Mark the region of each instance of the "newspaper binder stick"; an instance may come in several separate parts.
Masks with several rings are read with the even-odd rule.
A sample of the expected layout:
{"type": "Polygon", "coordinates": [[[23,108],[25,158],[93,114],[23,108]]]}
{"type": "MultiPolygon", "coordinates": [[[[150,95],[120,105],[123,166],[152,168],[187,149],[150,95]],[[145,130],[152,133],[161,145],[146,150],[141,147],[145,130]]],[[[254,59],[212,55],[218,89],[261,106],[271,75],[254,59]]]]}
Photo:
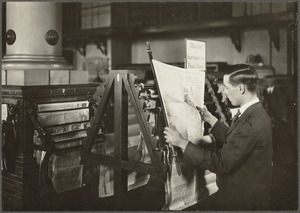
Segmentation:
{"type": "MultiPolygon", "coordinates": [[[[152,60],[153,58],[151,47],[149,42],[146,42],[147,48],[147,52],[148,54],[151,67],[154,78],[155,84],[156,82],[157,89],[161,104],[163,114],[166,125],[168,126],[169,122],[168,121],[166,110],[166,108],[164,106],[159,87],[155,71],[152,60]]],[[[176,165],[177,174],[180,175],[181,175],[181,169],[177,159],[178,157],[177,152],[174,147],[173,145],[169,144],[170,149],[171,147],[172,156],[176,165]]]]}

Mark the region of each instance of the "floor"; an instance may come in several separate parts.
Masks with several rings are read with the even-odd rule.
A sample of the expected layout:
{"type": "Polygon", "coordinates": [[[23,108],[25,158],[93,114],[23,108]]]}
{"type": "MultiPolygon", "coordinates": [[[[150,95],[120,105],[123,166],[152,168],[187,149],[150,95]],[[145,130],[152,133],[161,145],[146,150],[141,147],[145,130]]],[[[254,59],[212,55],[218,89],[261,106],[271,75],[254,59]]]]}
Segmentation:
{"type": "MultiPolygon", "coordinates": [[[[161,210],[164,204],[165,195],[163,186],[159,187],[151,183],[147,185],[128,192],[125,196],[120,208],[117,207],[113,197],[97,199],[97,184],[95,183],[84,188],[79,189],[55,195],[53,194],[45,197],[41,203],[41,206],[39,210],[46,211],[112,211],[116,210],[123,211],[157,211],[161,210]]],[[[298,207],[298,191],[297,168],[296,164],[287,166],[280,164],[276,164],[276,166],[274,165],[273,175],[272,204],[272,210],[296,210],[298,207]]],[[[199,203],[185,210],[189,211],[193,211],[197,210],[201,211],[214,210],[218,210],[217,203],[209,203],[204,200],[199,203]]]]}
{"type": "MultiPolygon", "coordinates": [[[[99,199],[97,189],[97,181],[92,182],[91,184],[83,188],[59,194],[53,194],[43,198],[39,210],[54,211],[111,211],[115,210],[126,211],[160,211],[164,205],[165,196],[164,187],[158,180],[151,179],[150,184],[128,192],[124,197],[121,207],[116,206],[116,203],[113,197],[99,199]]],[[[297,144],[293,143],[293,139],[282,133],[281,135],[274,138],[273,174],[272,201],[271,210],[279,211],[280,210],[298,210],[298,165],[297,144]]],[[[187,209],[188,211],[203,210],[218,210],[217,203],[210,203],[204,200],[199,203],[187,209]]]]}

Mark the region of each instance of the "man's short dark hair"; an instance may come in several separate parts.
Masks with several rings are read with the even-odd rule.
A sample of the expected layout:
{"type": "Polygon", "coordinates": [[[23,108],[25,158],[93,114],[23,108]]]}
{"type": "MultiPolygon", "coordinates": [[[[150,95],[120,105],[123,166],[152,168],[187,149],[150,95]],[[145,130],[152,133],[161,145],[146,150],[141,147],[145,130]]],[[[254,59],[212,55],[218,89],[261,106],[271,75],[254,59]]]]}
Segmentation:
{"type": "Polygon", "coordinates": [[[258,76],[256,71],[253,66],[252,66],[248,64],[237,64],[229,66],[226,70],[227,70],[225,74],[228,75],[229,75],[229,80],[232,85],[235,86],[242,84],[246,85],[247,90],[251,92],[255,92],[258,80],[258,76]]]}

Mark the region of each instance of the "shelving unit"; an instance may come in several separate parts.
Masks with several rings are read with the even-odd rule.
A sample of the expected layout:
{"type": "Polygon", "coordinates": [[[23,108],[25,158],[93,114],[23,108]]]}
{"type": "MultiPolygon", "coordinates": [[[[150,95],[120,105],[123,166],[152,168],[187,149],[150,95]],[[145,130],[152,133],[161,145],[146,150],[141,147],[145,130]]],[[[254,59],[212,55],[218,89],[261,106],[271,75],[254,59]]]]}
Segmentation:
{"type": "MultiPolygon", "coordinates": [[[[229,36],[237,51],[241,52],[241,34],[247,29],[267,29],[271,40],[277,50],[281,49],[280,48],[279,28],[291,28],[292,31],[296,26],[296,14],[293,6],[293,2],[287,3],[286,11],[282,12],[273,11],[270,3],[269,13],[261,12],[253,12],[256,7],[256,11],[260,11],[259,8],[266,5],[251,5],[243,4],[244,14],[236,17],[233,16],[233,2],[203,3],[191,2],[187,3],[183,2],[172,3],[168,2],[151,2],[139,3],[137,2],[117,3],[112,2],[103,6],[110,7],[110,12],[105,19],[106,23],[105,27],[88,28],[81,26],[83,24],[82,19],[78,14],[82,14],[83,10],[89,9],[92,11],[92,7],[85,8],[78,3],[72,3],[74,12],[69,12],[65,15],[73,15],[71,20],[66,17],[65,25],[68,25],[65,35],[64,33],[66,43],[73,44],[78,47],[82,47],[90,41],[98,45],[106,48],[106,42],[108,38],[117,37],[133,38],[145,36],[159,36],[164,35],[169,36],[179,35],[183,33],[195,33],[199,34],[208,33],[221,33],[229,36]],[[69,25],[72,21],[78,23],[69,25]]],[[[90,16],[91,21],[98,18],[91,11],[90,16]]],[[[64,8],[68,11],[68,7],[69,3],[64,8]]],[[[95,6],[96,9],[102,6],[95,6]]]]}

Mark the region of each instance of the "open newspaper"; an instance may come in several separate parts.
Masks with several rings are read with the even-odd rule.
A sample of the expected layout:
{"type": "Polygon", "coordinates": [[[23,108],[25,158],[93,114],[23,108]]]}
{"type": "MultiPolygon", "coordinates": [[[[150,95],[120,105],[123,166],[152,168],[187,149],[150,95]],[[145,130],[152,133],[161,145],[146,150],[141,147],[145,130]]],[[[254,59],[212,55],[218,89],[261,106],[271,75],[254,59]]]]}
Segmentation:
{"type": "MultiPolygon", "coordinates": [[[[195,106],[203,107],[204,103],[205,77],[205,72],[197,70],[185,69],[165,64],[156,60],[152,60],[157,80],[167,119],[168,126],[176,129],[184,137],[193,143],[197,143],[203,135],[203,122],[195,106]]],[[[167,183],[168,191],[170,191],[169,196],[166,196],[166,203],[163,209],[166,210],[181,210],[195,204],[204,198],[214,193],[218,190],[216,183],[216,175],[208,170],[196,169],[190,164],[187,162],[180,162],[182,174],[178,176],[176,169],[175,163],[171,162],[171,171],[167,183]]]]}

